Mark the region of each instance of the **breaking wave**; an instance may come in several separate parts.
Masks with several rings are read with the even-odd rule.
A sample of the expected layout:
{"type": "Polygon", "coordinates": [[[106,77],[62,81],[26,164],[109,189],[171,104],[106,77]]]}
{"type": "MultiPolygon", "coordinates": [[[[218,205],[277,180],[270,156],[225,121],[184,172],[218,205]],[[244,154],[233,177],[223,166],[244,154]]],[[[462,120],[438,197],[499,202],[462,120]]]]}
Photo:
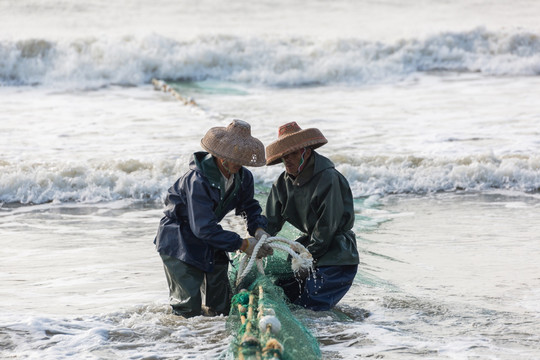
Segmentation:
{"type": "MultiPolygon", "coordinates": [[[[350,161],[345,159],[333,158],[338,170],[342,172],[349,181],[355,197],[395,194],[422,194],[438,192],[467,191],[483,191],[495,189],[508,190],[529,193],[540,192],[540,156],[512,155],[501,157],[491,155],[481,156],[477,155],[455,159],[425,158],[411,156],[395,157],[365,157],[350,161]]],[[[167,190],[180,175],[187,170],[187,162],[168,160],[157,162],[129,160],[123,161],[88,163],[64,163],[0,164],[0,202],[6,203],[37,204],[51,202],[102,202],[126,199],[148,202],[163,201],[167,190]]],[[[282,170],[282,167],[265,167],[252,169],[257,185],[258,191],[267,191],[282,170]]]]}
{"type": "Polygon", "coordinates": [[[511,75],[532,76],[540,74],[540,35],[529,32],[492,32],[482,27],[466,32],[445,32],[423,39],[406,39],[393,43],[370,42],[359,39],[341,39],[320,41],[304,38],[249,38],[229,36],[206,36],[187,41],[179,41],[157,35],[140,38],[129,36],[121,38],[89,38],[62,42],[39,39],[0,42],[0,86],[61,84],[81,88],[113,85],[135,86],[147,83],[154,77],[169,80],[200,80],[211,79],[272,86],[294,86],[340,84],[364,84],[399,80],[416,73],[429,72],[473,72],[491,76],[511,75]]]}
{"type": "Polygon", "coordinates": [[[397,194],[424,194],[438,192],[469,191],[483,191],[497,189],[531,193],[540,191],[540,156],[512,155],[499,157],[491,155],[485,155],[467,156],[454,159],[442,158],[426,158],[413,156],[391,157],[380,156],[360,159],[358,166],[346,163],[336,166],[348,179],[355,196],[361,196],[397,194]]]}

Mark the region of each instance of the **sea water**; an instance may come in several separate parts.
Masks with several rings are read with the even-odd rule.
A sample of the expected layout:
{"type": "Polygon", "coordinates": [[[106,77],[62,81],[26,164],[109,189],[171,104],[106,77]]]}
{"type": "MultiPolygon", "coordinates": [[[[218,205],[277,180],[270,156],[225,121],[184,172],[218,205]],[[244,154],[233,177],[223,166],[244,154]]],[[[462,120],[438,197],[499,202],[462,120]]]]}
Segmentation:
{"type": "MultiPolygon", "coordinates": [[[[161,262],[152,244],[162,212],[166,190],[188,167],[189,154],[200,150],[200,139],[211,126],[225,126],[236,117],[250,122],[253,134],[267,145],[277,138],[278,126],[294,120],[303,128],[318,127],[330,141],[318,151],[332,160],[349,181],[355,198],[356,231],[361,261],[353,287],[333,312],[294,311],[294,315],[318,338],[324,359],[540,359],[540,101],[540,7],[536,1],[282,1],[266,2],[228,1],[49,1],[0,1],[0,357],[7,359],[193,359],[227,358],[232,335],[225,330],[226,317],[185,319],[170,314],[167,286],[161,262]],[[152,78],[174,82],[183,96],[193,99],[196,105],[184,105],[169,93],[153,90],[152,78]]],[[[257,197],[264,206],[269,188],[283,166],[253,168],[257,197]]],[[[245,236],[243,222],[228,216],[223,226],[245,236]]]]}

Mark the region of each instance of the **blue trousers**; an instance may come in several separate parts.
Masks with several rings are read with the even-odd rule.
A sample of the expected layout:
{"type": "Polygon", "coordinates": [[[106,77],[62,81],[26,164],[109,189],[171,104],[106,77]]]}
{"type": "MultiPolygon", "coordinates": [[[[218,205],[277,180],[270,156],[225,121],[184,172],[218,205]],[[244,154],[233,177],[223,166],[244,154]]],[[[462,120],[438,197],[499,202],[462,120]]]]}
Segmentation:
{"type": "Polygon", "coordinates": [[[314,274],[307,278],[301,279],[293,277],[283,280],[278,280],[277,285],[283,288],[285,294],[292,303],[316,311],[324,311],[329,310],[337,304],[349,290],[357,273],[358,265],[347,265],[343,266],[323,266],[316,268],[314,274]]]}

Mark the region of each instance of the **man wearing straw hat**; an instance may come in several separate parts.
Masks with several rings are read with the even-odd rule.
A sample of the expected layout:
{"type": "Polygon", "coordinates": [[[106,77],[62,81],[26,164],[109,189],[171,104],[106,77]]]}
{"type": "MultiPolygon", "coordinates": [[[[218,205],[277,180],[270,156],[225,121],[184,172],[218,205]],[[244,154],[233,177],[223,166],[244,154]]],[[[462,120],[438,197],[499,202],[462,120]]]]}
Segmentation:
{"type": "Polygon", "coordinates": [[[356,274],[359,261],[355,235],[352,230],[355,218],[352,193],[345,177],[337,171],[331,161],[313,150],[327,143],[327,140],[317,128],[301,129],[295,121],[279,127],[278,139],[266,147],[267,165],[284,164],[285,170],[273,184],[266,204],[267,232],[274,236],[281,230],[284,223],[288,222],[304,234],[297,240],[309,250],[314,260],[314,274],[302,273],[278,282],[293,303],[315,311],[329,310],[338,303],[351,287],[356,274]]]}
{"type": "MultiPolygon", "coordinates": [[[[161,220],[154,243],[162,259],[169,287],[170,303],[174,314],[189,317],[204,314],[228,314],[230,305],[231,291],[228,278],[228,253],[239,249],[250,256],[256,243],[264,233],[267,223],[258,201],[254,199],[254,185],[253,174],[242,166],[263,166],[265,162],[263,143],[251,136],[250,124],[241,120],[234,120],[226,127],[212,127],[201,140],[201,145],[208,152],[197,152],[193,154],[190,163],[190,169],[169,189],[165,202],[166,206],[165,215],[161,220]],[[243,238],[237,233],[223,229],[219,224],[226,214],[233,210],[246,219],[248,233],[253,237],[243,238]]],[[[266,244],[261,247],[258,256],[266,256],[272,254],[272,249],[266,244]]]]}

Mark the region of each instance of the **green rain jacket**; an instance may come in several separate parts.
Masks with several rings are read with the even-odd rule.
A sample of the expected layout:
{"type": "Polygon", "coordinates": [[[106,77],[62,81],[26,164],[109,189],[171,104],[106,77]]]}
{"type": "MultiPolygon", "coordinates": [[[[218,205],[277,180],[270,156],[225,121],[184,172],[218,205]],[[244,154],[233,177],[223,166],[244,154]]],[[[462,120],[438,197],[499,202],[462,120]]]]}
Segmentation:
{"type": "Polygon", "coordinates": [[[269,222],[267,230],[269,234],[275,235],[279,232],[286,221],[305,234],[297,240],[311,252],[316,266],[355,265],[359,263],[359,255],[357,250],[355,234],[352,230],[355,218],[352,194],[348,183],[344,176],[336,170],[333,163],[327,158],[313,151],[303,171],[295,179],[284,171],[273,185],[266,204],[266,216],[269,222]]]}

